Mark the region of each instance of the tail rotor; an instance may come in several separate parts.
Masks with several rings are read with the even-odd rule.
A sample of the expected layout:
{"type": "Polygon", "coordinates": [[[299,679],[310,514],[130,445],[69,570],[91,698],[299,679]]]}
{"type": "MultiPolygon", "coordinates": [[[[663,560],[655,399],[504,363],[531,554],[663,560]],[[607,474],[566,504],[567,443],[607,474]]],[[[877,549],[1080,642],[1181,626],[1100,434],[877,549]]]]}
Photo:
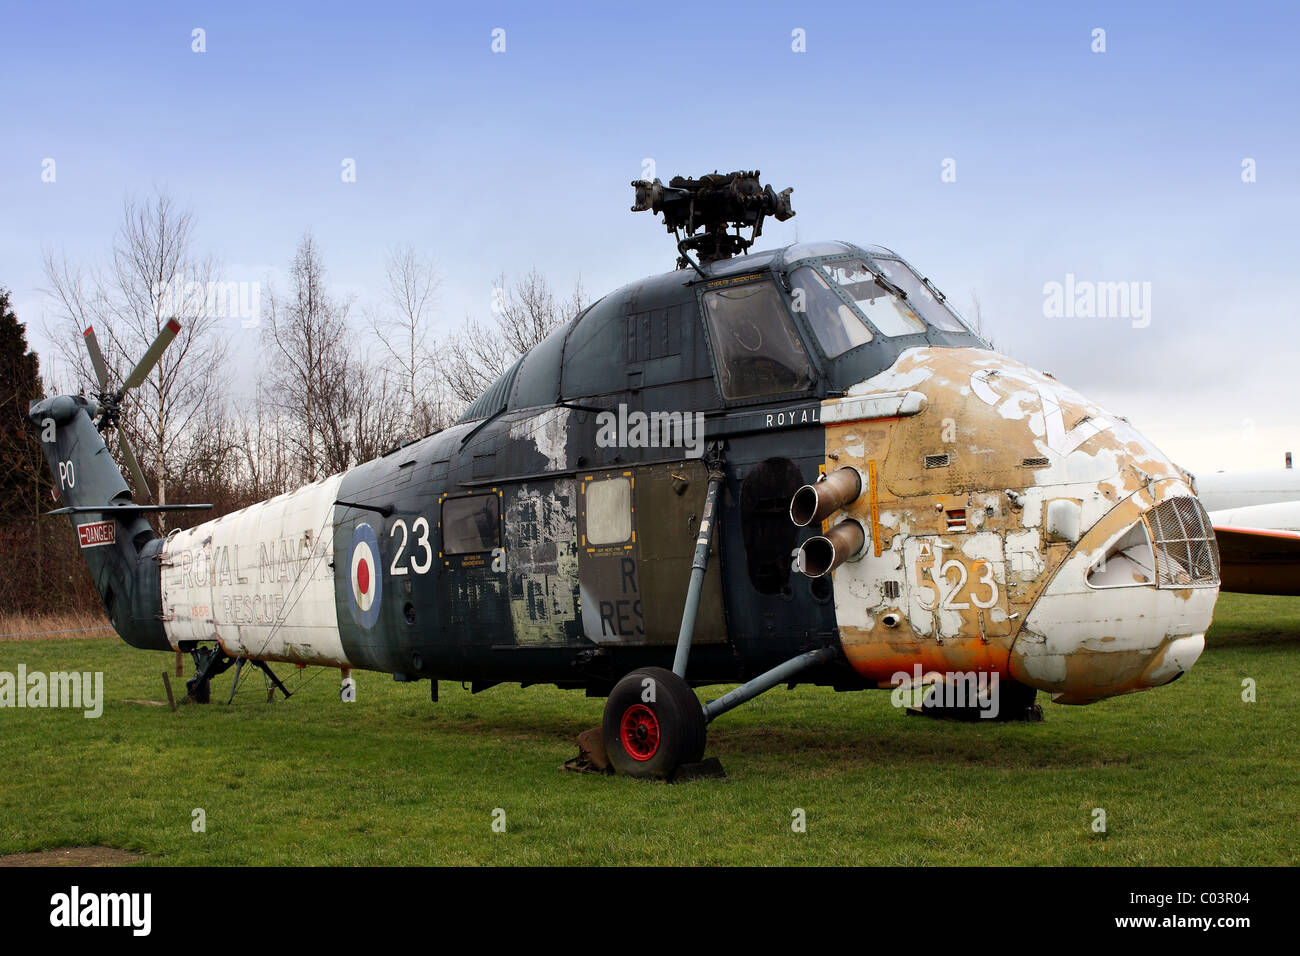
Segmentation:
{"type": "Polygon", "coordinates": [[[125,464],[131,475],[137,491],[147,501],[152,500],[152,493],[124,431],[119,427],[123,400],[127,392],[145,382],[166,349],[176,337],[181,327],[178,321],[172,317],[166,324],[117,390],[109,389],[108,368],[93,328],[88,326],[84,334],[84,340],[98,384],[99,413],[95,425],[101,433],[111,429],[117,429],[119,447],[125,464]]]}

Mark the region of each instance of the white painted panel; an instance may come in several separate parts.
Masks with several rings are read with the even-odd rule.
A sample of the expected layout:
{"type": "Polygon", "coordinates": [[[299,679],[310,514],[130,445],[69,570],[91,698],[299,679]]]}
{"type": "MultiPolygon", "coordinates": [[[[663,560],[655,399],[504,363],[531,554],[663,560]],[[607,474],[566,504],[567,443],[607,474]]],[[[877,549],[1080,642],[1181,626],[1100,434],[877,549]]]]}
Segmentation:
{"type": "Polygon", "coordinates": [[[822,421],[827,424],[901,416],[909,416],[917,414],[925,408],[927,399],[922,392],[904,391],[882,393],[825,401],[822,408],[822,421]]]}
{"type": "Polygon", "coordinates": [[[218,639],[231,655],[314,663],[347,664],[338,631],[333,567],[333,515],[341,474],[169,537],[163,549],[162,586],[166,633],[173,646],[180,641],[218,639]]]}

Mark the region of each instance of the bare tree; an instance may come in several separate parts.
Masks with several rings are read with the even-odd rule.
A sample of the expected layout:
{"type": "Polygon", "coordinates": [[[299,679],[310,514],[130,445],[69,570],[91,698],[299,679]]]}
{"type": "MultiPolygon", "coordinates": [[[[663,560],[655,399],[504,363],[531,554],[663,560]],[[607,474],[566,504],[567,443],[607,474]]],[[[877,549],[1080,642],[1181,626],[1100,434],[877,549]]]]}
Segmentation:
{"type": "MultiPolygon", "coordinates": [[[[64,377],[73,379],[85,387],[92,387],[96,380],[87,351],[81,342],[81,333],[105,317],[110,310],[105,298],[107,291],[102,277],[68,260],[65,254],[57,254],[46,248],[43,252],[43,267],[47,285],[45,293],[54,299],[54,318],[43,319],[43,330],[48,340],[54,345],[55,355],[64,368],[64,377]]],[[[111,380],[120,381],[124,373],[111,336],[101,343],[111,380]]]]}
{"type": "Polygon", "coordinates": [[[175,477],[212,464],[214,439],[225,432],[212,430],[228,383],[226,364],[228,347],[211,294],[219,276],[213,259],[194,253],[194,221],[191,212],[177,209],[168,194],[160,190],[149,202],[128,198],[124,203],[124,221],[113,246],[110,266],[102,272],[90,272],[46,251],[44,273],[57,306],[56,321],[45,329],[66,363],[87,383],[95,382],[79,334],[94,325],[115,385],[129,364],[139,358],[171,318],[180,322],[181,331],[142,385],[132,392],[121,425],[139,451],[143,466],[153,472],[159,502],[166,503],[168,485],[175,477]]]}
{"type": "Polygon", "coordinates": [[[269,390],[271,402],[295,426],[286,436],[297,447],[300,472],[310,482],[319,476],[318,450],[327,425],[322,399],[333,386],[332,379],[340,373],[346,353],[345,337],[349,305],[330,298],[324,283],[324,266],[310,231],[300,240],[290,271],[291,288],[285,296],[273,288],[268,293],[270,321],[264,325],[264,334],[271,351],[269,390]]]}
{"type": "Polygon", "coordinates": [[[461,329],[449,338],[445,347],[446,356],[442,366],[442,377],[452,395],[463,405],[470,403],[503,374],[517,356],[507,346],[497,327],[484,324],[467,315],[461,329]]]}
{"type": "Polygon", "coordinates": [[[296,451],[297,471],[308,481],[346,469],[380,454],[399,440],[407,422],[402,386],[349,344],[349,302],[338,301],[327,290],[321,253],[309,232],[300,241],[290,272],[292,287],[286,295],[270,291],[270,320],[265,327],[271,362],[268,380],[269,405],[277,411],[287,426],[280,433],[296,451]]]}
{"type": "Polygon", "coordinates": [[[503,374],[515,360],[584,308],[588,303],[579,277],[569,298],[558,304],[545,276],[534,269],[512,284],[508,284],[504,272],[499,278],[494,297],[494,324],[487,325],[467,316],[461,330],[450,338],[446,346],[447,360],[444,367],[444,379],[453,395],[463,403],[471,402],[503,374]]]}
{"type": "Polygon", "coordinates": [[[442,380],[437,374],[437,363],[434,351],[429,344],[428,321],[436,306],[436,297],[442,280],[432,263],[419,257],[411,245],[390,249],[386,265],[387,301],[393,312],[386,317],[372,322],[372,330],[397,368],[407,407],[409,434],[413,439],[448,425],[450,417],[442,380]]]}
{"type": "Polygon", "coordinates": [[[234,418],[237,454],[230,467],[228,480],[236,495],[247,503],[257,502],[292,490],[300,484],[301,474],[293,459],[293,450],[288,436],[293,425],[284,414],[274,407],[264,387],[260,384],[255,387],[252,399],[240,405],[234,418]]]}
{"type": "Polygon", "coordinates": [[[328,416],[323,452],[325,460],[333,471],[342,470],[377,457],[400,442],[404,434],[407,418],[403,401],[403,382],[388,375],[368,362],[363,356],[348,355],[324,400],[332,413],[328,416]]]}

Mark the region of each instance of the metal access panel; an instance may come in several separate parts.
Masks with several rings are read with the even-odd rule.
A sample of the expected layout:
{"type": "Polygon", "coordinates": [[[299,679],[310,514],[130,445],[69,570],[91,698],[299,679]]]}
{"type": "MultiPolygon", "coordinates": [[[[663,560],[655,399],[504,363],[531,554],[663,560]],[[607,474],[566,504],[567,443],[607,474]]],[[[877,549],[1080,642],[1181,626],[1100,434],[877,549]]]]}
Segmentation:
{"type": "Polygon", "coordinates": [[[523,646],[584,645],[578,613],[579,602],[576,509],[578,481],[572,477],[551,480],[540,480],[508,488],[505,498],[504,527],[508,595],[515,643],[523,646]]]}
{"type": "Polygon", "coordinates": [[[464,647],[490,645],[499,641],[501,634],[508,633],[511,621],[507,593],[502,527],[503,491],[493,487],[457,494],[445,494],[439,497],[440,586],[443,615],[443,629],[448,643],[464,647]],[[471,507],[470,502],[482,503],[481,512],[471,507]]]}
{"type": "MultiPolygon", "coordinates": [[[[595,643],[628,645],[675,644],[679,632],[695,543],[707,488],[707,468],[697,460],[581,474],[579,489],[579,568],[582,622],[585,635],[595,643]]],[[[718,643],[726,640],[716,536],[701,597],[694,639],[697,644],[718,643]]]]}

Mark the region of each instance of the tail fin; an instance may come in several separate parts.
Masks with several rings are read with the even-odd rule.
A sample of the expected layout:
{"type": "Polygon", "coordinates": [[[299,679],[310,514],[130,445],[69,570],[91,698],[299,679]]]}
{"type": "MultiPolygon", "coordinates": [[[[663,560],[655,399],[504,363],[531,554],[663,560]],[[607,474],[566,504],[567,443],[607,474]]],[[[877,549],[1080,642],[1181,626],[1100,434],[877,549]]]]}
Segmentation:
{"type": "Polygon", "coordinates": [[[91,419],[100,409],[94,398],[64,395],[47,398],[32,404],[27,417],[36,426],[64,508],[54,513],[68,513],[78,535],[82,552],[113,628],[131,646],[147,649],[170,650],[163,628],[159,560],[161,540],[141,512],[147,510],[133,504],[128,486],[91,419]]]}

